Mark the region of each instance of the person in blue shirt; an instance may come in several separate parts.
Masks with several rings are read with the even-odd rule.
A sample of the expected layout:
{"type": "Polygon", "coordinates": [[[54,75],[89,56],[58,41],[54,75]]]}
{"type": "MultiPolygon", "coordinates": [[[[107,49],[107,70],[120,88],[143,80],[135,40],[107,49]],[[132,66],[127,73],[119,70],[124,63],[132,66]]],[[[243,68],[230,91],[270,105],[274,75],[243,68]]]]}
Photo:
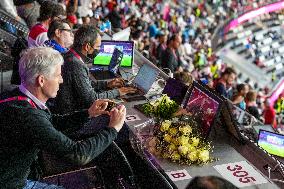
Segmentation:
{"type": "Polygon", "coordinates": [[[47,34],[49,40],[45,41],[45,46],[50,47],[60,52],[61,53],[65,53],[67,52],[69,47],[73,44],[74,38],[74,36],[70,27],[67,23],[61,20],[54,20],[50,25],[47,34]]]}

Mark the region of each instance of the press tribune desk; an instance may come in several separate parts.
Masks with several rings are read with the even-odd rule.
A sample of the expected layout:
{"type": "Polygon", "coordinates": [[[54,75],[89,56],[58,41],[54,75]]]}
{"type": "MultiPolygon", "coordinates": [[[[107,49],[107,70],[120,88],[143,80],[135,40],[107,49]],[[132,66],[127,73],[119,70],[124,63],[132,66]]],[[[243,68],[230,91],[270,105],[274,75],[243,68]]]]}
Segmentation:
{"type": "MultiPolygon", "coordinates": [[[[241,183],[237,183],[245,189],[252,188],[269,189],[280,188],[284,188],[283,184],[278,186],[269,180],[266,176],[269,173],[262,167],[268,163],[271,167],[273,164],[269,158],[267,159],[256,151],[254,149],[254,144],[249,143],[244,145],[239,143],[220,128],[214,130],[212,135],[214,148],[213,157],[219,158],[219,160],[202,166],[190,166],[177,164],[164,159],[159,159],[147,156],[144,153],[145,158],[154,159],[161,172],[167,172],[169,176],[167,179],[171,179],[177,188],[184,189],[193,177],[198,176],[206,176],[213,175],[221,177],[226,175],[230,177],[230,181],[234,180],[241,183]],[[250,186],[244,186],[247,181],[253,181],[262,184],[258,184],[250,186]],[[222,165],[224,166],[219,166],[219,172],[214,166],[222,165]],[[225,170],[228,166],[231,171],[225,170]],[[177,178],[182,175],[185,178],[177,178]],[[234,163],[230,165],[224,165],[224,164],[234,163]],[[223,172],[223,176],[220,173],[223,172]],[[239,181],[240,178],[242,182],[239,181]]],[[[142,102],[132,102],[124,104],[127,108],[127,124],[132,132],[136,135],[138,128],[143,126],[149,119],[133,107],[136,104],[138,104],[142,102]],[[136,121],[134,117],[137,117],[136,121]]],[[[279,175],[272,175],[272,178],[279,177],[279,175]]]]}

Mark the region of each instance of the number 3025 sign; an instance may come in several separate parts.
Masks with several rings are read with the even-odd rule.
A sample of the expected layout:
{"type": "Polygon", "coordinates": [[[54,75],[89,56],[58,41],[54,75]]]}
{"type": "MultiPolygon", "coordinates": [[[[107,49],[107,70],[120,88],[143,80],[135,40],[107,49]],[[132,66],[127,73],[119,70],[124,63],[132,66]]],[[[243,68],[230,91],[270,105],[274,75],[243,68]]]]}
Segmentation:
{"type": "Polygon", "coordinates": [[[261,184],[269,182],[266,179],[250,165],[245,161],[241,161],[241,162],[232,163],[214,166],[215,169],[226,179],[238,187],[243,187],[261,184]]]}

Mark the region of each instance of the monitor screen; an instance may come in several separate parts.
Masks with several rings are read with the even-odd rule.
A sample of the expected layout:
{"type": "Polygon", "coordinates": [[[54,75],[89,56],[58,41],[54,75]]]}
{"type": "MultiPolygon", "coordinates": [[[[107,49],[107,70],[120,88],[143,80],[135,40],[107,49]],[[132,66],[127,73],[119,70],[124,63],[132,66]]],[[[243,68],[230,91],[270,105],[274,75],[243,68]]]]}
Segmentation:
{"type": "Polygon", "coordinates": [[[94,65],[101,65],[108,66],[110,62],[114,49],[116,48],[121,51],[123,52],[123,58],[120,65],[122,67],[132,67],[134,55],[134,42],[132,41],[102,41],[99,53],[94,59],[94,65]]]}
{"type": "Polygon", "coordinates": [[[148,92],[155,81],[157,76],[158,76],[159,72],[158,70],[154,68],[147,64],[144,64],[139,70],[133,82],[137,87],[141,89],[146,93],[148,92]]]}
{"type": "Polygon", "coordinates": [[[284,157],[284,135],[279,134],[263,130],[260,130],[258,140],[258,145],[261,147],[269,153],[273,155],[279,156],[280,157],[284,157]]]}
{"type": "Polygon", "coordinates": [[[192,114],[200,125],[201,133],[204,137],[208,137],[212,126],[213,125],[220,110],[221,105],[222,103],[222,99],[221,99],[216,95],[211,92],[205,87],[197,82],[194,81],[192,87],[191,87],[186,95],[183,106],[187,111],[188,112],[192,114]]]}
{"type": "Polygon", "coordinates": [[[173,100],[180,105],[181,105],[182,102],[184,98],[189,87],[187,85],[180,81],[172,78],[169,78],[166,83],[166,86],[164,88],[162,93],[167,95],[168,96],[173,100]]]}

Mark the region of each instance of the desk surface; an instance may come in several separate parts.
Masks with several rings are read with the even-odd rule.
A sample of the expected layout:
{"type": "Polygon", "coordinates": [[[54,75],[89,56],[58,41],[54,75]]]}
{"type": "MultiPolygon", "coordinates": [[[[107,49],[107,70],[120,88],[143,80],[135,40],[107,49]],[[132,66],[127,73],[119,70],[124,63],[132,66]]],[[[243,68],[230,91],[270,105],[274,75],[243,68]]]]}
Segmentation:
{"type": "MultiPolygon", "coordinates": [[[[219,165],[225,164],[245,161],[251,165],[255,170],[257,170],[254,165],[249,162],[229,144],[229,136],[224,132],[222,137],[218,136],[213,137],[216,139],[213,142],[214,148],[213,157],[219,158],[219,160],[212,163],[201,166],[195,166],[179,165],[164,159],[156,159],[157,162],[165,172],[175,171],[180,170],[186,170],[187,172],[192,178],[196,176],[206,176],[213,175],[221,177],[223,176],[213,167],[219,165]]],[[[126,103],[127,111],[128,116],[132,116],[134,115],[138,117],[138,120],[134,120],[126,121],[131,130],[135,133],[138,126],[150,120],[147,117],[133,107],[136,103],[137,104],[143,103],[141,101],[139,102],[134,102],[126,103]]],[[[279,188],[277,185],[269,181],[265,175],[261,174],[268,182],[263,184],[253,185],[255,186],[243,187],[244,188],[256,188],[256,186],[261,189],[270,189],[279,188]]],[[[190,179],[185,179],[187,180],[174,181],[175,185],[179,188],[184,189],[190,181],[190,179]]],[[[249,151],[245,152],[249,154],[249,151]]],[[[261,171],[256,171],[259,172],[261,171]]]]}

